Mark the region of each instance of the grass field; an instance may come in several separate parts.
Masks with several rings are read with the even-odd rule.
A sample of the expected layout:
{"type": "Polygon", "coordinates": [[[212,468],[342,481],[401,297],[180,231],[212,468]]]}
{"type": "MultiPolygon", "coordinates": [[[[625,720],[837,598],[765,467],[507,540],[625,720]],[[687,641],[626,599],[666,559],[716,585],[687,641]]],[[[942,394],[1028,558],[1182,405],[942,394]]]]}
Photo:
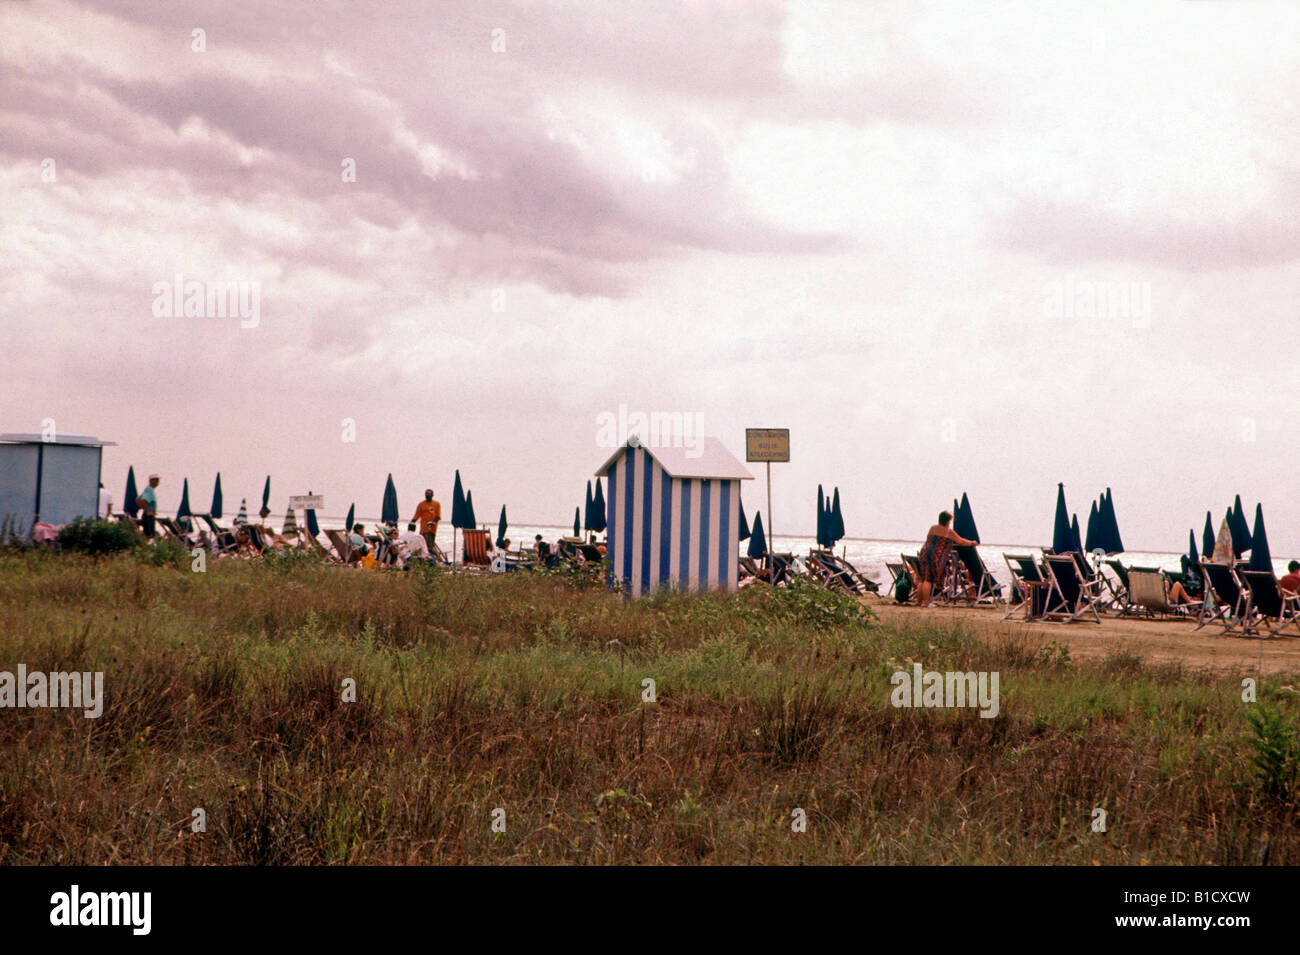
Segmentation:
{"type": "Polygon", "coordinates": [[[640,863],[1300,864],[1297,769],[1300,733],[1295,674],[1263,677],[1256,703],[1242,703],[1241,674],[1194,672],[1119,652],[1103,660],[1072,661],[1067,649],[983,638],[953,624],[881,623],[860,602],[817,590],[752,588],[736,596],[671,596],[631,603],[568,577],[346,571],[302,561],[210,563],[206,573],[190,573],[188,563],[0,554],[0,669],[105,671],[106,705],[98,720],[70,710],[0,710],[0,861],[6,864],[640,863]],[[890,705],[890,675],[916,661],[927,669],[1000,673],[1000,714],[983,720],[975,709],[903,709],[890,705]],[[191,832],[192,810],[206,812],[206,832],[191,832]],[[1093,832],[1094,807],[1106,811],[1106,832],[1093,832]],[[656,703],[642,702],[644,679],[655,680],[656,703]],[[356,680],[356,702],[341,700],[345,679],[356,680]],[[791,831],[796,807],[806,814],[806,832],[791,831]]]}

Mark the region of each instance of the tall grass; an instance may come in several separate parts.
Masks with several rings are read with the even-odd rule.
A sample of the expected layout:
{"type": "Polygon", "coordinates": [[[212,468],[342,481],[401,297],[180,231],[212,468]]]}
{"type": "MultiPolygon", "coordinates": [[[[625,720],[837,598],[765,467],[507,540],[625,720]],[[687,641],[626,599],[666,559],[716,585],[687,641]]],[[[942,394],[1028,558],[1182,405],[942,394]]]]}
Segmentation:
{"type": "Polygon", "coordinates": [[[307,563],[210,562],[206,574],[124,558],[100,559],[0,554],[0,670],[104,670],[107,700],[101,719],[66,710],[0,710],[0,862],[13,863],[844,863],[1300,863],[1295,786],[1297,705],[1286,678],[1263,681],[1258,705],[1241,703],[1239,675],[1193,672],[1119,655],[1096,664],[1073,663],[1065,646],[1042,652],[1006,632],[983,638],[960,626],[883,625],[855,600],[805,588],[628,601],[572,578],[348,571],[307,563]],[[927,669],[1001,672],[1002,708],[994,720],[968,710],[894,709],[889,676],[915,661],[927,669]],[[1094,806],[1107,810],[1107,832],[1090,830],[1094,806]],[[807,832],[791,832],[791,810],[807,813],[807,832]],[[192,810],[206,811],[207,832],[191,832],[192,810]],[[645,678],[656,681],[656,703],[641,701],[645,678]],[[355,680],[356,702],[342,701],[344,680],[355,680]],[[505,810],[505,831],[491,829],[493,809],[505,810]]]}

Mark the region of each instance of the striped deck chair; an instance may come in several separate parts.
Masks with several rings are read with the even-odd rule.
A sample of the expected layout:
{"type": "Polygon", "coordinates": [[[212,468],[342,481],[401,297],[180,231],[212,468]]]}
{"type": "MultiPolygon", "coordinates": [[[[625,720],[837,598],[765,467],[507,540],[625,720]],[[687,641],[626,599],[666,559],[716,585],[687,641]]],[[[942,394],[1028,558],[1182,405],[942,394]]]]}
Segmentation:
{"type": "Polygon", "coordinates": [[[1223,633],[1242,633],[1246,594],[1232,566],[1201,560],[1200,565],[1205,583],[1205,597],[1202,611],[1198,618],[1197,631],[1218,619],[1223,622],[1223,633]]]}
{"type": "Polygon", "coordinates": [[[1240,577],[1246,586],[1246,608],[1242,616],[1242,634],[1252,636],[1263,636],[1266,631],[1269,637],[1281,636],[1288,626],[1294,627],[1300,635],[1300,594],[1294,594],[1281,590],[1277,580],[1271,571],[1255,571],[1246,569],[1240,572],[1240,577]]]}
{"type": "Polygon", "coordinates": [[[1082,576],[1074,553],[1045,555],[1046,572],[1050,582],[1046,613],[1047,618],[1064,622],[1073,622],[1084,619],[1084,613],[1091,613],[1094,622],[1101,623],[1096,605],[1101,601],[1100,582],[1082,576]]]}
{"type": "Polygon", "coordinates": [[[1190,605],[1175,604],[1169,600],[1170,578],[1166,572],[1156,569],[1129,568],[1129,597],[1132,605],[1145,610],[1150,614],[1173,615],[1188,615],[1190,605]]]}
{"type": "Polygon", "coordinates": [[[1023,619],[1028,620],[1041,616],[1044,606],[1042,594],[1050,583],[1033,557],[1029,555],[1010,555],[1003,553],[1004,558],[1011,576],[1014,593],[1003,619],[1009,619],[1019,612],[1023,612],[1023,619]],[[1035,601],[1035,594],[1039,595],[1035,601]]]}
{"type": "Polygon", "coordinates": [[[463,531],[464,553],[464,564],[468,566],[490,567],[491,563],[487,550],[488,532],[483,530],[468,529],[463,531]]]}

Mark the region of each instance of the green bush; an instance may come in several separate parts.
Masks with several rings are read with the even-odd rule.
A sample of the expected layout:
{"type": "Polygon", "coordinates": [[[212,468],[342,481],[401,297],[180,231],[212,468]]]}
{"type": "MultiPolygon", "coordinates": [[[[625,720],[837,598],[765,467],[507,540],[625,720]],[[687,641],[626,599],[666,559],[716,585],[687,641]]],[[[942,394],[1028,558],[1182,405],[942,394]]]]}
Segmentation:
{"type": "Polygon", "coordinates": [[[135,527],[118,521],[96,520],[78,518],[74,522],[63,527],[57,537],[57,543],[63,549],[97,556],[117,553],[130,550],[143,542],[143,537],[135,527]]]}
{"type": "Polygon", "coordinates": [[[191,552],[177,540],[168,538],[158,540],[153,547],[142,547],[137,553],[138,559],[145,564],[155,566],[170,566],[179,569],[190,569],[192,558],[191,552]]]}

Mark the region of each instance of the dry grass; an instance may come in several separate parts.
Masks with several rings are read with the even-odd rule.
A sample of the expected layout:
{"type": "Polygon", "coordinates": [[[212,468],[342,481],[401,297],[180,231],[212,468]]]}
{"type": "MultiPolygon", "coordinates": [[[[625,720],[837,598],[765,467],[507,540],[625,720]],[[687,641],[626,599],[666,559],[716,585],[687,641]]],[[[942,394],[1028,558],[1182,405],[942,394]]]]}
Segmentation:
{"type": "MultiPolygon", "coordinates": [[[[1236,676],[1149,665],[1129,654],[1083,664],[1006,636],[990,643],[953,624],[877,623],[852,601],[816,591],[751,590],[734,597],[667,597],[634,603],[566,580],[523,574],[495,577],[386,573],[219,562],[202,575],[124,558],[104,561],[0,555],[0,669],[105,670],[107,704],[98,721],[67,711],[0,710],[0,863],[746,863],[1300,863],[1295,793],[1265,786],[1248,744],[1252,731],[1236,676]],[[935,670],[998,670],[1002,692],[1000,716],[981,720],[975,710],[894,709],[888,676],[916,660],[935,670]],[[195,806],[207,811],[207,833],[188,829],[195,806]],[[807,811],[807,832],[790,832],[794,807],[807,811]],[[1096,805],[1108,812],[1106,833],[1089,828],[1096,805]],[[641,702],[642,679],[656,680],[657,703],[641,702]],[[357,681],[357,703],[340,701],[344,678],[357,681]],[[489,829],[494,808],[505,809],[505,832],[489,829]]],[[[1295,727],[1294,675],[1264,683],[1259,698],[1295,727]]]]}

